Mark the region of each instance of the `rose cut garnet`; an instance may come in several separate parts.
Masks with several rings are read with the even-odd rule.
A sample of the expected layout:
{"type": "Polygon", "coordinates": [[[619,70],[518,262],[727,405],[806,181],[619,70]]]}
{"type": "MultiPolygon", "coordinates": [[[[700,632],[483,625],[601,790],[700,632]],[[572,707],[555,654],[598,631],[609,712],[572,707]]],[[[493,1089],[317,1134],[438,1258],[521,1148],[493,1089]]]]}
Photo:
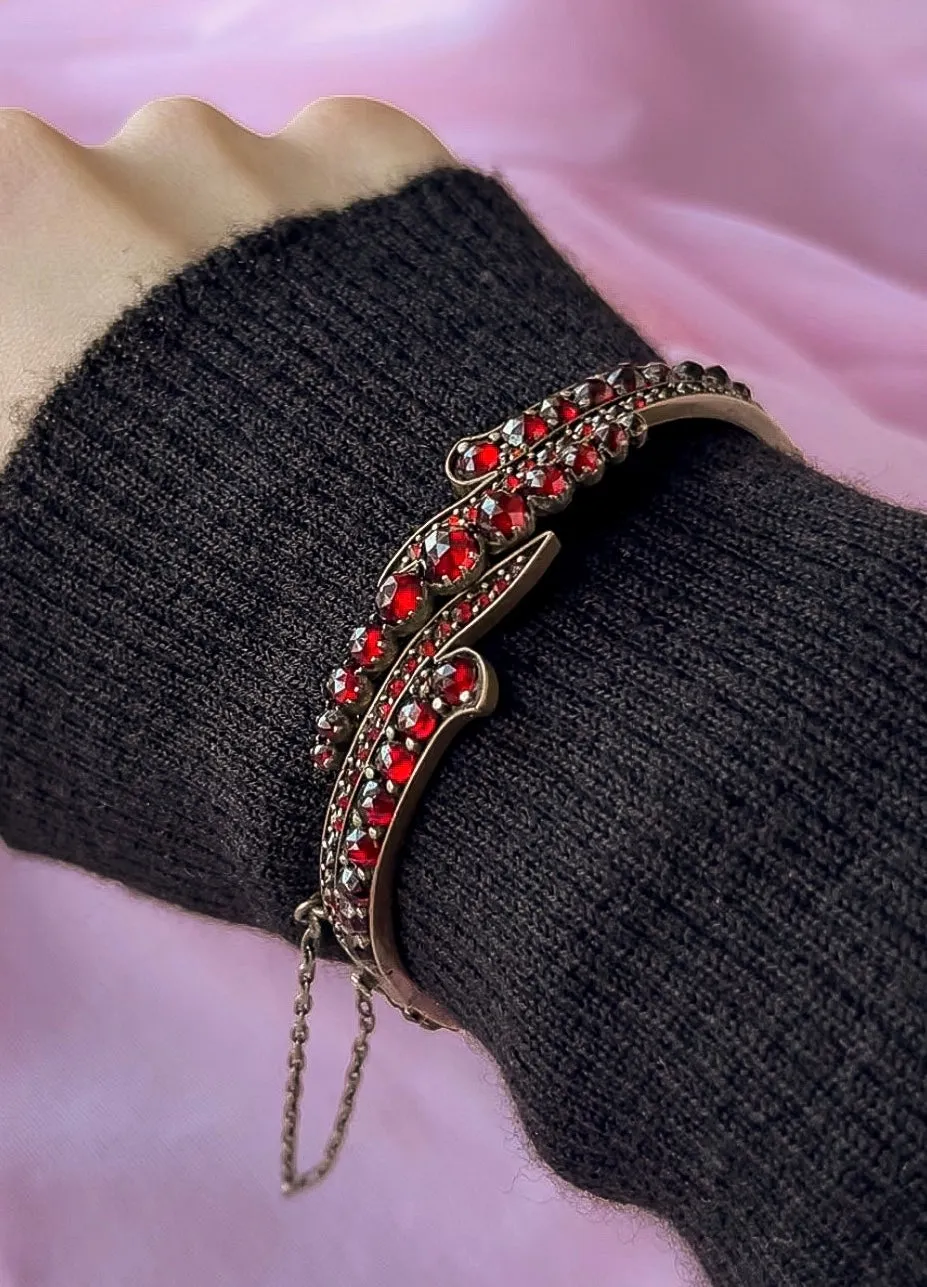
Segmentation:
{"type": "Polygon", "coordinates": [[[338,884],[340,892],[356,903],[362,903],[368,900],[370,890],[369,885],[369,872],[362,867],[354,864],[346,864],[341,871],[338,884]]]}
{"type": "Polygon", "coordinates": [[[491,441],[485,441],[469,444],[458,453],[456,463],[456,472],[465,477],[469,478],[482,476],[493,471],[498,466],[500,458],[500,450],[497,444],[491,441]]]}
{"type": "Polygon", "coordinates": [[[640,381],[638,370],[633,364],[624,364],[608,375],[609,383],[620,393],[628,393],[633,392],[639,387],[640,381]]]}
{"type": "Polygon", "coordinates": [[[536,466],[528,472],[524,480],[527,493],[548,504],[564,504],[569,498],[571,487],[570,481],[563,469],[556,465],[536,466]]]}
{"type": "Polygon", "coordinates": [[[629,444],[629,439],[626,429],[621,424],[607,424],[599,430],[598,439],[600,445],[610,458],[617,461],[623,460],[627,455],[629,444]]]}
{"type": "Polygon", "coordinates": [[[374,780],[368,782],[362,791],[358,807],[368,825],[376,827],[384,827],[388,826],[393,816],[396,802],[394,797],[388,793],[381,784],[374,780]]]}
{"type": "Polygon", "coordinates": [[[379,844],[362,828],[354,828],[345,836],[345,857],[360,867],[371,867],[376,864],[379,854],[379,844]]]}
{"type": "Polygon", "coordinates": [[[377,755],[379,765],[386,779],[396,785],[404,785],[409,779],[415,766],[416,756],[405,747],[394,742],[385,742],[377,755]]]}
{"type": "Polygon", "coordinates": [[[436,669],[433,679],[433,687],[435,694],[449,706],[458,706],[471,700],[475,694],[478,683],[478,671],[474,662],[469,657],[455,657],[444,662],[436,669]]]}
{"type": "Polygon", "coordinates": [[[311,754],[312,762],[315,768],[324,773],[334,766],[337,756],[335,749],[331,743],[323,739],[314,744],[311,754]]]}
{"type": "Polygon", "coordinates": [[[369,684],[365,677],[352,665],[338,666],[333,672],[329,681],[329,689],[334,700],[338,705],[347,706],[356,705],[364,701],[369,693],[369,684]]]}
{"type": "Polygon", "coordinates": [[[358,889],[356,893],[349,892],[342,887],[338,890],[339,898],[336,909],[338,921],[341,927],[351,930],[363,929],[367,927],[369,911],[369,888],[363,887],[358,889]]]}
{"type": "Polygon", "coordinates": [[[704,369],[704,379],[707,384],[714,388],[725,390],[730,386],[730,378],[726,370],[717,364],[704,369]]]}
{"type": "Polygon", "coordinates": [[[396,717],[396,721],[398,728],[409,736],[419,741],[424,741],[428,739],[437,727],[438,719],[434,711],[428,706],[415,699],[411,699],[400,707],[396,717]]]}
{"type": "Polygon", "coordinates": [[[426,589],[420,576],[414,572],[395,572],[386,578],[379,587],[376,597],[376,605],[383,618],[391,624],[399,626],[405,625],[415,620],[426,601],[426,589]]]}
{"type": "Polygon", "coordinates": [[[523,417],[523,425],[525,438],[528,444],[534,444],[541,440],[549,431],[549,425],[541,416],[535,413],[525,413],[523,417]]]}
{"type": "Polygon", "coordinates": [[[502,430],[502,434],[506,441],[513,447],[520,447],[537,443],[549,433],[549,424],[537,413],[527,412],[507,421],[502,430]]]}
{"type": "Polygon", "coordinates": [[[455,584],[467,578],[478,568],[482,555],[480,538],[463,526],[442,524],[429,531],[424,542],[424,551],[426,575],[430,581],[446,586],[455,584]]]}
{"type": "Polygon", "coordinates": [[[325,738],[335,742],[346,740],[351,732],[351,722],[344,712],[336,708],[326,710],[317,717],[316,726],[319,732],[325,738]]]}
{"type": "Polygon", "coordinates": [[[349,651],[352,658],[359,666],[366,668],[374,668],[388,660],[392,651],[390,638],[382,625],[373,623],[366,626],[359,627],[352,632],[349,644],[349,651]]]}
{"type": "Polygon", "coordinates": [[[585,381],[576,391],[576,395],[580,405],[586,408],[598,406],[610,400],[613,396],[613,388],[603,379],[598,377],[585,381]]]}
{"type": "Polygon", "coordinates": [[[602,459],[594,445],[586,443],[576,448],[570,455],[569,462],[572,472],[577,479],[585,480],[594,478],[601,468],[602,464],[602,459]]]}
{"type": "Polygon", "coordinates": [[[661,362],[652,362],[647,364],[641,369],[640,374],[647,386],[651,386],[663,384],[668,380],[670,373],[668,366],[661,362]]]}
{"type": "Polygon", "coordinates": [[[648,433],[648,426],[646,421],[639,413],[629,416],[626,422],[626,426],[630,441],[637,447],[642,446],[646,441],[648,433]]]}
{"type": "Polygon", "coordinates": [[[525,499],[520,493],[511,491],[491,491],[485,494],[479,503],[479,526],[489,539],[497,543],[512,541],[526,534],[530,527],[531,518],[525,499]]]}

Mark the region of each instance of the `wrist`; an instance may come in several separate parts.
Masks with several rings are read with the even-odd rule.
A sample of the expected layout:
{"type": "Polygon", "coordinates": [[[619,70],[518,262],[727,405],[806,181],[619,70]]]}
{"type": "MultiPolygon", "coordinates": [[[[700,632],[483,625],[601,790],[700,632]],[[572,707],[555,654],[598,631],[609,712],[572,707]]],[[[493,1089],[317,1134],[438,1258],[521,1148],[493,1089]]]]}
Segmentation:
{"type": "Polygon", "coordinates": [[[353,626],[395,536],[442,502],[447,444],[582,372],[652,352],[553,251],[497,183],[466,171],[441,171],[412,182],[402,193],[310,219],[291,218],[216,251],[163,285],[121,319],[41,408],[21,449],[0,479],[3,591],[10,611],[1,644],[4,660],[2,827],[10,844],[82,864],[199,911],[289,934],[291,910],[315,885],[310,839],[317,835],[325,797],[307,768],[315,700],[331,660],[330,646],[353,626]]]}

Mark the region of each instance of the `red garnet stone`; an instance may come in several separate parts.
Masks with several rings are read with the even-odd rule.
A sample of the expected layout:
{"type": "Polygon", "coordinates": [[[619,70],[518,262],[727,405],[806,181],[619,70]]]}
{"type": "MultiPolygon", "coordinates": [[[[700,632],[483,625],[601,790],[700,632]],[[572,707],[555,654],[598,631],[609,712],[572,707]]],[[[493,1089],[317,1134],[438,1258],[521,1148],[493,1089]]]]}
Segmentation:
{"type": "Polygon", "coordinates": [[[549,425],[541,416],[536,413],[529,412],[513,418],[506,423],[502,431],[503,436],[510,445],[517,448],[527,445],[532,445],[544,438],[549,431],[549,425]]]}
{"type": "Polygon", "coordinates": [[[549,431],[549,425],[542,417],[534,413],[526,413],[523,417],[523,425],[525,438],[528,444],[538,443],[549,431]]]}
{"type": "Polygon", "coordinates": [[[349,651],[352,658],[360,667],[373,668],[387,661],[392,651],[390,639],[384,627],[379,624],[373,623],[366,626],[359,627],[352,632],[349,644],[349,651]]]}
{"type": "Polygon", "coordinates": [[[582,405],[590,407],[598,406],[608,401],[614,396],[614,392],[608,382],[603,379],[596,377],[585,382],[580,387],[577,393],[582,405]]]}
{"type": "Polygon", "coordinates": [[[487,492],[480,501],[478,522],[481,529],[489,539],[497,543],[512,541],[526,534],[530,527],[531,517],[525,499],[519,492],[499,491],[487,492]]]}
{"type": "Polygon", "coordinates": [[[632,364],[623,364],[609,375],[609,382],[620,393],[634,392],[639,386],[641,382],[637,368],[632,364]]]}
{"type": "Polygon", "coordinates": [[[592,477],[598,473],[602,464],[602,458],[592,443],[586,443],[576,448],[570,455],[569,463],[573,473],[579,480],[592,477]]]}
{"type": "Polygon", "coordinates": [[[478,477],[490,473],[497,468],[500,460],[500,450],[497,444],[491,441],[483,441],[470,444],[458,453],[456,460],[456,472],[465,477],[470,478],[478,477]]]}
{"type": "Polygon", "coordinates": [[[619,423],[610,423],[602,426],[597,436],[599,443],[611,458],[621,460],[627,455],[629,440],[626,428],[619,423]]]}
{"type": "Polygon", "coordinates": [[[436,729],[438,720],[435,712],[428,706],[415,699],[411,699],[400,707],[396,717],[396,721],[398,728],[409,736],[420,741],[426,741],[436,729]]]}
{"type": "Polygon", "coordinates": [[[313,746],[311,754],[312,762],[315,768],[322,772],[326,772],[334,766],[338,754],[331,743],[322,739],[313,746]]]}
{"type": "Polygon", "coordinates": [[[415,766],[416,756],[405,747],[394,742],[385,742],[380,749],[378,756],[379,766],[385,778],[396,785],[404,785],[409,779],[415,766]]]}
{"type": "Polygon", "coordinates": [[[563,503],[569,498],[570,488],[570,481],[563,469],[556,465],[541,465],[530,470],[525,477],[525,488],[528,494],[548,503],[558,502],[563,503]]]}
{"type": "Polygon", "coordinates": [[[421,577],[416,572],[394,572],[381,583],[376,596],[376,605],[384,620],[393,625],[402,626],[414,620],[420,612],[426,600],[426,590],[421,577]]]}
{"type": "Polygon", "coordinates": [[[319,715],[316,721],[316,726],[319,732],[325,739],[329,739],[334,742],[344,741],[348,738],[352,730],[352,723],[348,717],[343,711],[336,708],[326,710],[319,715]]]}
{"type": "Polygon", "coordinates": [[[430,531],[424,539],[424,552],[426,575],[430,581],[446,586],[453,585],[465,579],[478,568],[482,554],[482,547],[478,536],[462,525],[441,524],[430,531]]]}
{"type": "Polygon", "coordinates": [[[379,855],[379,844],[363,828],[355,828],[350,831],[345,838],[345,857],[358,866],[364,868],[375,866],[379,855]]]}
{"type": "Polygon", "coordinates": [[[359,802],[359,809],[369,826],[386,827],[391,820],[395,809],[395,798],[386,791],[382,784],[375,781],[369,781],[363,789],[359,802]]]}
{"type": "Polygon", "coordinates": [[[352,665],[338,666],[333,672],[329,681],[329,689],[334,700],[337,704],[347,706],[356,705],[365,700],[369,693],[369,684],[366,678],[352,665]]]}
{"type": "Polygon", "coordinates": [[[478,681],[478,671],[474,662],[469,657],[455,657],[444,662],[436,669],[433,680],[434,693],[450,706],[458,706],[471,700],[476,692],[478,681]]]}

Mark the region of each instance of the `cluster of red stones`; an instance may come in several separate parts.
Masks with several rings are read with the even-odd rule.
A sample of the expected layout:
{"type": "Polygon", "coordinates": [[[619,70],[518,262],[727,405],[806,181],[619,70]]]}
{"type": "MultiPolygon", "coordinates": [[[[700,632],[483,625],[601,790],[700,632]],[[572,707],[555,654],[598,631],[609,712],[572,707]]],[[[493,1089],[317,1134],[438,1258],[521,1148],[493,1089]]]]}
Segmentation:
{"type": "Polygon", "coordinates": [[[336,767],[340,761],[340,746],[351,738],[356,718],[369,704],[375,691],[370,676],[392,664],[402,636],[419,630],[434,608],[434,596],[462,590],[484,571],[486,547],[480,528],[467,526],[454,515],[450,521],[438,524],[427,533],[417,558],[407,566],[386,576],[376,594],[376,615],[364,626],[356,628],[351,638],[348,658],[332,671],[326,687],[334,705],[322,713],[317,722],[318,737],[312,752],[313,764],[322,771],[336,767]]]}
{"type": "Polygon", "coordinates": [[[534,406],[485,435],[460,441],[452,452],[448,466],[451,477],[461,485],[470,484],[516,461],[546,440],[556,431],[575,421],[586,412],[618,400],[627,403],[628,409],[641,409],[646,405],[644,391],[665,383],[669,376],[669,368],[664,364],[655,362],[642,367],[634,364],[624,364],[607,375],[598,375],[562,391],[534,406]]]}
{"type": "Polygon", "coordinates": [[[327,909],[340,936],[353,953],[362,956],[369,945],[367,922],[370,882],[399,799],[421,755],[443,721],[456,710],[473,704],[478,696],[478,669],[470,655],[446,652],[460,632],[491,607],[512,584],[524,565],[525,555],[515,552],[454,600],[443,605],[397,663],[361,723],[355,743],[337,778],[326,822],[322,848],[329,854],[330,879],[323,883],[327,909]]]}
{"type": "Polygon", "coordinates": [[[607,462],[623,459],[630,445],[643,442],[647,429],[638,412],[656,398],[705,387],[749,397],[746,386],[731,385],[724,370],[685,362],[672,369],[657,361],[641,366],[626,363],[606,376],[595,376],[536,405],[485,436],[459,443],[451,455],[450,473],[458,482],[476,484],[459,505],[407,544],[397,567],[379,583],[372,619],[352,633],[347,657],[331,674],[327,685],[332,704],[317,720],[318,737],[312,751],[313,764],[323,772],[337,768],[358,718],[374,697],[372,676],[393,664],[402,636],[416,632],[428,619],[439,596],[459,593],[480,577],[491,554],[518,544],[532,534],[536,517],[564,507],[570,500],[576,483],[592,484],[601,477],[607,462]]]}
{"type": "MultiPolygon", "coordinates": [[[[611,425],[601,442],[566,443],[566,454],[527,457],[507,477],[429,528],[422,539],[409,545],[410,563],[388,575],[381,583],[376,596],[377,615],[351,635],[348,657],[332,671],[327,686],[333,704],[317,720],[318,738],[312,752],[314,765],[324,771],[339,767],[342,746],[350,739],[358,716],[367,708],[374,696],[372,676],[393,663],[401,636],[420,629],[434,606],[436,597],[467,588],[484,570],[488,555],[522,543],[533,531],[537,514],[547,513],[569,502],[575,481],[592,481],[600,476],[607,456],[614,457],[627,449],[627,435],[620,426],[611,425]]],[[[470,600],[463,600],[455,609],[465,617],[474,611],[470,600]]],[[[582,429],[592,434],[594,425],[584,422],[582,429]]]]}
{"type": "Polygon", "coordinates": [[[458,485],[468,486],[513,463],[566,426],[591,410],[616,402],[625,410],[641,411],[654,400],[697,389],[726,393],[749,400],[751,391],[745,386],[731,382],[722,367],[704,368],[695,362],[683,362],[672,368],[662,362],[654,361],[640,365],[626,362],[608,374],[598,375],[559,392],[484,435],[462,440],[454,447],[448,462],[448,474],[458,485]]]}
{"type": "Polygon", "coordinates": [[[478,699],[479,668],[471,654],[446,652],[458,632],[491,607],[517,576],[526,556],[512,549],[532,534],[536,519],[569,503],[577,484],[596,483],[609,462],[624,460],[630,447],[646,440],[646,423],[639,412],[655,400],[704,389],[750,400],[750,390],[731,381],[723,370],[685,362],[671,369],[656,361],[641,367],[626,365],[554,396],[485,436],[458,444],[448,469],[456,482],[473,485],[457,505],[415,535],[377,589],[374,615],[351,634],[346,658],[329,676],[330,707],[319,717],[313,760],[320,769],[337,768],[359,722],[358,734],[341,768],[331,800],[323,840],[323,895],[337,935],[355,956],[369,960],[369,891],[391,822],[422,755],[446,718],[478,699]],[[418,635],[396,662],[405,636],[418,635]],[[494,569],[486,565],[499,552],[507,552],[494,569]],[[457,596],[441,607],[440,596],[457,596]]]}
{"type": "MultiPolygon", "coordinates": [[[[339,782],[340,795],[331,805],[327,826],[338,849],[337,878],[330,892],[330,909],[336,929],[347,936],[351,950],[363,950],[368,944],[368,921],[370,884],[392,819],[420,758],[443,721],[460,708],[473,704],[479,696],[479,669],[471,654],[449,654],[410,682],[403,678],[395,700],[384,704],[383,714],[366,724],[358,759],[344,781],[339,782]]],[[[414,658],[417,669],[434,650],[427,648],[414,658]]]]}

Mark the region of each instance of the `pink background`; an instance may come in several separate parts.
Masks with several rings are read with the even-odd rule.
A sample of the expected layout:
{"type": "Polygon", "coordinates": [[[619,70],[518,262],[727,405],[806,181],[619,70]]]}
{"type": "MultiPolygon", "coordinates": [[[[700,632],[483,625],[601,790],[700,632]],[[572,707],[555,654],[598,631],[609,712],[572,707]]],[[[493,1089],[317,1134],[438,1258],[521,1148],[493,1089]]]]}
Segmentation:
{"type": "MultiPolygon", "coordinates": [[[[469,161],[500,170],[547,228],[609,296],[669,353],[721,361],[751,383],[806,451],[827,468],[908,503],[927,504],[927,306],[927,157],[927,10],[920,0],[524,0],[281,0],[118,0],[6,0],[0,7],[0,105],[27,106],[87,143],[102,141],[147,98],[180,93],[206,97],[257,130],[273,130],[313,97],[337,91],[382,96],[417,114],[469,161]]],[[[353,1136],[340,1168],[319,1193],[285,1204],[275,1189],[278,1117],[294,959],[284,945],[175,913],[79,874],[0,852],[0,1287],[275,1287],[297,1281],[349,1287],[483,1287],[500,1284],[672,1287],[691,1279],[670,1236],[640,1214],[611,1211],[561,1191],[528,1156],[491,1068],[458,1039],[423,1035],[384,1013],[353,1136]]],[[[312,1116],[335,1094],[351,1025],[346,981],[327,974],[320,990],[312,1116]]]]}

